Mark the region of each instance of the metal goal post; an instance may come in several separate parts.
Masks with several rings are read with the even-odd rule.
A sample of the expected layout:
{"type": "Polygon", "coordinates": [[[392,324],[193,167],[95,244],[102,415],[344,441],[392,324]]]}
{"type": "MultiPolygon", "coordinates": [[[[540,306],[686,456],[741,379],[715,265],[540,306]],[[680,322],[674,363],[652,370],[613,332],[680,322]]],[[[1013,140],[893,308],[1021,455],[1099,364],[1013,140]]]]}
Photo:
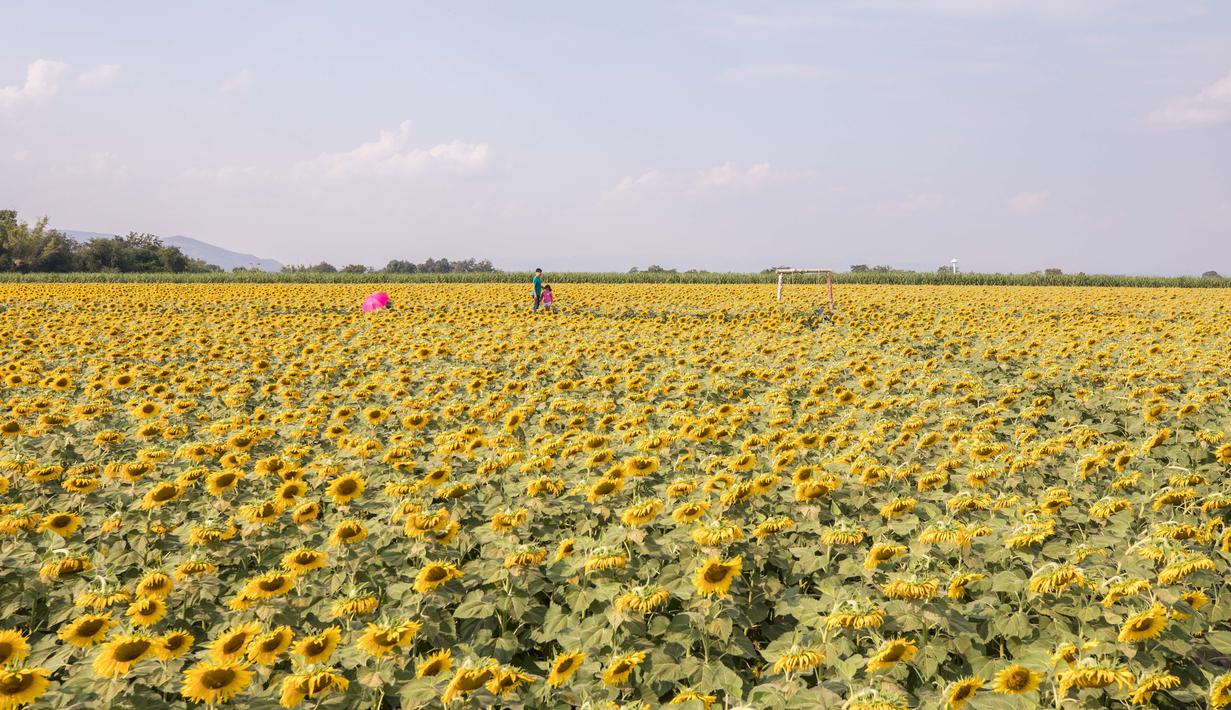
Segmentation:
{"type": "Polygon", "coordinates": [[[807,269],[785,268],[776,270],[777,276],[777,301],[782,302],[783,277],[787,275],[798,274],[816,274],[818,287],[820,286],[822,273],[824,276],[830,311],[834,311],[835,307],[832,284],[832,271],[828,269],[807,269]]]}

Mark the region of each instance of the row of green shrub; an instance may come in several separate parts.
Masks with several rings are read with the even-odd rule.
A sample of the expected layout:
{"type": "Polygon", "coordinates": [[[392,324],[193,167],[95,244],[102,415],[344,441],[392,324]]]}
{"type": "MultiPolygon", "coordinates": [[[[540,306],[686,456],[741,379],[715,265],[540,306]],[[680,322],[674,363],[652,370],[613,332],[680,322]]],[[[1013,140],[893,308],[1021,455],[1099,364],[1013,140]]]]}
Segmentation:
{"type": "MultiPolygon", "coordinates": [[[[215,272],[208,273],[0,273],[0,283],[327,283],[352,284],[429,283],[528,283],[533,275],[527,272],[394,274],[382,273],[310,273],[215,272]]],[[[900,272],[833,273],[834,284],[963,285],[1144,287],[1231,287],[1231,278],[1215,277],[1174,277],[1066,274],[1062,275],[900,272]]],[[[727,273],[709,272],[687,273],[655,272],[622,273],[600,272],[547,273],[547,281],[570,283],[775,284],[778,276],[772,273],[727,273]]],[[[788,284],[794,287],[815,284],[815,277],[803,275],[789,277],[788,284]]]]}

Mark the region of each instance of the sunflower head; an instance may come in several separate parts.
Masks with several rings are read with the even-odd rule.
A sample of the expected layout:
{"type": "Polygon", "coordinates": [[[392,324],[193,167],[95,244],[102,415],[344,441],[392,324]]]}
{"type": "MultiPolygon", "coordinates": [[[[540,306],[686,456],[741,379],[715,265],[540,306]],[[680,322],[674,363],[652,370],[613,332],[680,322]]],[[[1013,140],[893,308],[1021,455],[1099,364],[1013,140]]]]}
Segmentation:
{"type": "Polygon", "coordinates": [[[32,703],[44,694],[49,686],[49,672],[43,668],[29,668],[7,667],[0,666],[0,707],[7,708],[18,708],[32,703]]]}
{"type": "Polygon", "coordinates": [[[446,649],[432,652],[418,667],[416,671],[416,677],[420,678],[439,675],[448,672],[451,668],[453,663],[451,650],[446,649]]]}
{"type": "Polygon", "coordinates": [[[414,586],[415,590],[421,593],[427,593],[454,579],[464,576],[460,569],[451,563],[428,561],[420,570],[416,576],[414,586]]]}
{"type": "Polygon", "coordinates": [[[155,639],[143,636],[124,635],[117,637],[103,645],[101,652],[94,662],[93,667],[96,674],[102,677],[114,678],[126,674],[133,665],[150,655],[155,643],[155,639]]]}
{"type": "Polygon", "coordinates": [[[261,631],[260,625],[255,622],[249,622],[241,625],[231,627],[211,642],[210,646],[211,656],[217,661],[221,663],[236,661],[243,657],[250,643],[261,631]]]}
{"type": "Polygon", "coordinates": [[[195,641],[195,637],[186,631],[178,630],[166,634],[158,639],[152,650],[155,655],[161,660],[169,660],[180,656],[190,651],[195,641]]]}
{"type": "Polygon", "coordinates": [[[605,685],[616,686],[626,684],[633,670],[637,668],[644,660],[647,652],[639,651],[617,656],[602,672],[602,679],[605,685]]]}
{"type": "Polygon", "coordinates": [[[999,671],[994,678],[994,692],[1005,694],[1023,694],[1035,690],[1039,685],[1042,679],[1038,673],[1023,665],[1014,663],[999,671]]]}
{"type": "Polygon", "coordinates": [[[721,560],[716,557],[709,557],[697,570],[694,577],[694,585],[700,594],[722,597],[729,593],[730,586],[735,577],[740,575],[742,567],[742,559],[740,555],[726,560],[721,560]]]}
{"type": "Polygon", "coordinates": [[[185,670],[181,693],[184,697],[195,702],[201,702],[212,705],[228,701],[244,690],[251,682],[252,674],[240,664],[235,662],[212,663],[203,661],[185,670]]]}
{"type": "Polygon", "coordinates": [[[890,668],[897,664],[910,661],[917,652],[915,642],[900,638],[896,638],[885,642],[877,652],[871,657],[866,665],[866,671],[870,673],[890,668]]]}
{"type": "Polygon", "coordinates": [[[984,683],[984,678],[977,676],[969,676],[959,680],[951,685],[946,694],[947,707],[952,710],[958,710],[966,705],[984,683]]]}
{"type": "Polygon", "coordinates": [[[247,650],[247,657],[250,662],[262,665],[269,665],[275,663],[279,655],[291,645],[293,634],[292,630],[286,626],[281,626],[273,630],[257,635],[249,644],[247,650]]]}
{"type": "MultiPolygon", "coordinates": [[[[111,619],[110,614],[86,614],[76,619],[58,632],[58,637],[68,643],[81,648],[87,648],[102,642],[110,629],[117,623],[111,619]]],[[[0,655],[3,655],[3,642],[0,640],[0,655]]],[[[5,633],[0,630],[0,637],[5,633]]]]}
{"type": "Polygon", "coordinates": [[[558,654],[551,663],[551,670],[546,683],[550,686],[558,686],[562,684],[578,670],[587,656],[583,651],[570,651],[558,654]]]}
{"type": "Polygon", "coordinates": [[[26,636],[20,631],[13,629],[0,629],[0,666],[25,659],[29,654],[29,646],[26,636]]]}

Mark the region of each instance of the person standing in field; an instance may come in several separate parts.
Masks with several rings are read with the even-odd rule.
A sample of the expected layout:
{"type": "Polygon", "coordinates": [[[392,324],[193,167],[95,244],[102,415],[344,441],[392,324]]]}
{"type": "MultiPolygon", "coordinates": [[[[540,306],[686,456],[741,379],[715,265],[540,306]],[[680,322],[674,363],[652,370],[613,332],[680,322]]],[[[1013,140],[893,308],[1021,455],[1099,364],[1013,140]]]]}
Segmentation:
{"type": "Polygon", "coordinates": [[[542,269],[536,267],[532,281],[533,287],[533,311],[538,312],[542,299],[542,269]]]}
{"type": "Polygon", "coordinates": [[[541,301],[543,307],[546,312],[554,312],[553,301],[554,299],[551,285],[549,284],[543,286],[541,301]]]}

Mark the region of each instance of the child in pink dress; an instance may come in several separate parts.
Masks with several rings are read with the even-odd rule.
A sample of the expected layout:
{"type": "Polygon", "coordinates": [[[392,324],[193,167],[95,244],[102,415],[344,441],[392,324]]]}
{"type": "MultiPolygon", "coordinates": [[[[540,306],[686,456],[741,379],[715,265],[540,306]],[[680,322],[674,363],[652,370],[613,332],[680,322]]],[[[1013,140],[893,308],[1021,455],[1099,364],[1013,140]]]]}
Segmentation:
{"type": "Polygon", "coordinates": [[[554,312],[552,287],[549,285],[544,285],[542,293],[542,298],[541,303],[545,311],[550,312],[554,312]]]}

